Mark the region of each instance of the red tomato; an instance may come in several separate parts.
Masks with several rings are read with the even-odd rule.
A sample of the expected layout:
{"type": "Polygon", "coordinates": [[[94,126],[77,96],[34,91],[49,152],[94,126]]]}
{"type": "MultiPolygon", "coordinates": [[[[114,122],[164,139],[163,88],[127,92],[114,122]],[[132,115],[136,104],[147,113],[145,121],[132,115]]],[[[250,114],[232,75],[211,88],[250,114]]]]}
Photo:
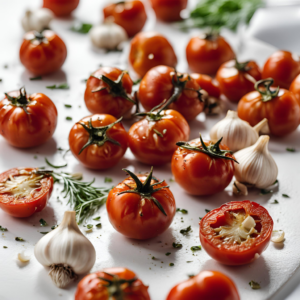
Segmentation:
{"type": "Polygon", "coordinates": [[[14,168],[0,174],[0,208],[10,215],[12,216],[21,218],[28,217],[44,209],[51,195],[53,188],[53,177],[41,172],[39,175],[38,169],[30,168],[14,168]]]}
{"type": "Polygon", "coordinates": [[[170,292],[166,300],[204,300],[240,300],[240,298],[236,287],[233,281],[223,273],[216,271],[202,271],[197,275],[185,281],[180,283],[173,288],[170,292]]]}
{"type": "Polygon", "coordinates": [[[117,68],[111,67],[101,67],[90,76],[87,82],[84,98],[87,107],[90,112],[94,114],[96,113],[103,114],[110,114],[117,118],[119,118],[129,112],[135,103],[131,96],[133,83],[129,75],[125,72],[117,68]]]}
{"type": "Polygon", "coordinates": [[[188,0],[150,0],[153,9],[155,13],[157,18],[165,22],[172,22],[179,21],[182,19],[180,15],[181,11],[185,9],[186,9],[188,0]]]}
{"type": "Polygon", "coordinates": [[[55,104],[45,95],[41,93],[36,93],[31,95],[27,95],[25,89],[21,87],[20,91],[9,92],[4,99],[0,101],[0,134],[6,139],[8,143],[15,147],[24,148],[34,147],[43,144],[53,136],[57,123],[57,110],[55,104]]]}
{"type": "Polygon", "coordinates": [[[173,154],[177,147],[175,142],[182,141],[187,141],[190,133],[190,129],[187,122],[181,114],[174,110],[164,110],[159,115],[156,111],[149,113],[143,113],[140,115],[146,115],[146,117],[140,121],[133,124],[129,131],[129,146],[132,152],[138,160],[146,164],[153,165],[161,165],[170,162],[173,154]]]}
{"type": "Polygon", "coordinates": [[[255,61],[251,61],[244,63],[240,63],[235,60],[231,60],[221,65],[216,75],[216,79],[219,83],[220,88],[222,93],[227,97],[227,99],[233,102],[237,102],[246,94],[254,90],[255,90],[254,85],[257,81],[261,79],[261,72],[259,67],[255,61]]]}
{"type": "Polygon", "coordinates": [[[270,56],[263,67],[262,76],[263,79],[272,78],[274,79],[274,86],[278,86],[288,89],[295,78],[300,72],[300,63],[299,56],[290,52],[286,51],[277,51],[270,56]]]}
{"type": "Polygon", "coordinates": [[[95,115],[89,116],[82,119],[74,125],[69,134],[69,141],[70,149],[76,159],[80,161],[84,165],[89,168],[101,170],[110,168],[117,164],[124,155],[128,147],[128,135],[120,121],[121,121],[110,115],[104,114],[97,114],[95,115]]]}
{"type": "Polygon", "coordinates": [[[132,67],[137,74],[142,77],[152,68],[159,65],[164,65],[174,67],[177,65],[177,58],[172,46],[166,38],[160,34],[155,32],[141,32],[135,36],[131,42],[130,52],[129,55],[129,60],[132,67]]]}
{"type": "Polygon", "coordinates": [[[222,64],[226,62],[235,58],[235,54],[230,46],[222,36],[217,36],[212,34],[208,34],[204,36],[197,36],[192,38],[189,42],[186,49],[186,54],[189,67],[193,72],[199,73],[203,74],[214,75],[222,64]]]}
{"type": "Polygon", "coordinates": [[[207,92],[209,96],[217,98],[219,98],[221,93],[220,89],[219,84],[218,82],[208,75],[202,74],[194,73],[190,75],[198,84],[201,88],[207,92]]]}
{"type": "Polygon", "coordinates": [[[107,199],[106,206],[109,219],[114,228],[119,232],[127,237],[142,240],[153,238],[159,235],[168,229],[174,217],[176,210],[175,200],[173,195],[165,181],[160,181],[152,176],[153,167],[148,175],[136,175],[128,170],[124,169],[130,176],[111,190],[107,199]]]}
{"type": "Polygon", "coordinates": [[[204,143],[200,135],[200,140],[198,139],[193,140],[188,143],[182,142],[177,143],[178,147],[173,156],[171,165],[173,174],[176,182],[191,195],[211,195],[223,191],[230,183],[234,174],[234,158],[226,146],[220,144],[221,140],[214,144],[210,141],[204,143]]]}
{"type": "MultiPolygon", "coordinates": [[[[300,75],[298,75],[293,81],[289,89],[293,94],[294,92],[294,94],[298,101],[299,106],[300,104],[300,75]]],[[[300,119],[300,116],[299,117],[300,119]]]]}
{"type": "Polygon", "coordinates": [[[148,293],[148,287],[144,285],[142,281],[136,278],[136,274],[130,270],[125,268],[107,268],[102,271],[95,272],[86,276],[79,282],[75,296],[75,300],[108,300],[115,299],[130,300],[150,300],[150,297],[148,293]]]}
{"type": "Polygon", "coordinates": [[[108,5],[103,9],[104,17],[105,19],[109,17],[113,17],[114,23],[115,23],[124,28],[130,38],[135,35],[142,30],[147,20],[147,16],[144,5],[141,1],[137,0],[132,1],[125,1],[112,4],[108,5]]]}
{"type": "Polygon", "coordinates": [[[256,90],[245,95],[240,101],[237,109],[239,117],[254,126],[267,117],[271,134],[278,136],[284,136],[296,130],[299,124],[300,108],[298,101],[293,93],[285,89],[281,89],[269,88],[273,83],[273,79],[260,80],[256,85],[256,90]],[[260,89],[260,85],[264,85],[264,88],[260,89]]]}
{"type": "Polygon", "coordinates": [[[51,30],[46,30],[41,33],[35,32],[29,32],[25,34],[23,42],[20,49],[20,58],[21,62],[27,70],[35,75],[44,75],[52,73],[60,69],[64,62],[67,56],[67,49],[62,39],[51,30]]]}
{"type": "Polygon", "coordinates": [[[70,15],[72,11],[76,9],[79,3],[79,0],[43,0],[43,7],[46,8],[50,9],[55,15],[60,17],[62,16],[66,16],[70,15]]]}
{"type": "Polygon", "coordinates": [[[204,104],[201,96],[200,87],[194,79],[193,79],[187,74],[176,73],[173,68],[166,66],[158,66],[153,68],[145,75],[140,84],[138,95],[140,101],[146,111],[149,111],[163,102],[168,99],[173,102],[168,105],[168,109],[173,109],[181,113],[187,121],[195,119],[199,113],[203,112],[204,104]]]}
{"type": "Polygon", "coordinates": [[[221,263],[229,265],[241,265],[249,263],[258,258],[267,247],[270,241],[273,229],[273,221],[266,209],[255,202],[245,201],[233,201],[223,205],[219,208],[212,210],[204,216],[200,222],[200,239],[202,246],[211,257],[221,263]],[[242,223],[250,216],[255,222],[254,227],[244,229],[242,223]]]}

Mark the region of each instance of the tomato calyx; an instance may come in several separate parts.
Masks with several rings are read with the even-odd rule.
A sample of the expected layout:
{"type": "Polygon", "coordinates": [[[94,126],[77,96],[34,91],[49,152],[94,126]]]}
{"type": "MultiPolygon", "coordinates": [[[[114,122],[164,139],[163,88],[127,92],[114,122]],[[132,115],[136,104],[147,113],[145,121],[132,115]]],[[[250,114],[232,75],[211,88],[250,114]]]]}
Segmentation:
{"type": "Polygon", "coordinates": [[[156,110],[164,104],[165,103],[160,103],[160,104],[154,107],[150,112],[146,112],[136,113],[135,116],[144,116],[148,119],[147,120],[151,122],[151,121],[156,122],[161,120],[164,116],[164,113],[163,115],[162,111],[155,112],[155,110],[156,110]]]}
{"type": "Polygon", "coordinates": [[[31,103],[30,102],[29,97],[27,97],[27,93],[26,92],[25,87],[21,87],[19,91],[20,93],[20,95],[16,97],[13,97],[5,93],[5,95],[7,98],[11,103],[11,105],[15,106],[20,107],[24,110],[26,114],[30,114],[27,110],[27,105],[31,103]]]}
{"type": "Polygon", "coordinates": [[[250,61],[243,62],[239,62],[235,57],[235,63],[234,67],[239,71],[242,72],[246,72],[250,70],[252,68],[248,66],[248,65],[250,61]]]}
{"type": "Polygon", "coordinates": [[[272,78],[266,78],[268,79],[263,79],[259,81],[256,82],[254,87],[260,94],[263,102],[267,102],[277,97],[280,89],[279,85],[276,89],[276,90],[273,91],[269,88],[273,85],[274,81],[272,78]],[[261,84],[262,85],[264,85],[264,89],[260,89],[261,84]]]}
{"type": "Polygon", "coordinates": [[[220,35],[218,30],[214,30],[212,29],[210,30],[205,32],[198,36],[202,39],[210,41],[216,41],[219,37],[220,35]]]}
{"type": "Polygon", "coordinates": [[[136,188],[133,188],[128,185],[125,185],[130,189],[119,193],[118,195],[129,193],[139,194],[142,198],[143,199],[148,199],[153,201],[154,203],[165,216],[167,216],[167,215],[164,209],[160,203],[156,198],[152,196],[152,194],[163,189],[168,188],[169,188],[169,186],[165,186],[158,188],[153,188],[156,186],[164,182],[164,180],[161,181],[153,184],[151,184],[152,179],[154,179],[153,176],[153,167],[151,167],[151,170],[143,184],[138,177],[134,173],[127,169],[121,169],[124,171],[128,173],[130,177],[134,180],[136,184],[136,188]]]}

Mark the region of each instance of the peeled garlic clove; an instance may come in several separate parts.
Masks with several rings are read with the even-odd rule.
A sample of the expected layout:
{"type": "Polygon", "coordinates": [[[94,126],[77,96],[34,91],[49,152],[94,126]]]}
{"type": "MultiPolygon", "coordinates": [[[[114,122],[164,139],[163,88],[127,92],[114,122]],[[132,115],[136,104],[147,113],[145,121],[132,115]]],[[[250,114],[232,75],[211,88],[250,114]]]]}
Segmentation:
{"type": "Polygon", "coordinates": [[[256,226],[255,220],[250,216],[248,216],[242,223],[242,227],[244,227],[246,229],[250,230],[252,228],[256,226]]]}
{"type": "Polygon", "coordinates": [[[40,32],[45,29],[48,28],[51,21],[54,17],[54,15],[52,11],[46,8],[41,8],[34,11],[28,10],[26,11],[25,15],[22,19],[21,23],[23,28],[26,32],[34,30],[40,32]]]}
{"type": "Polygon", "coordinates": [[[274,230],[272,233],[271,241],[275,243],[282,243],[284,241],[285,237],[285,232],[281,230],[274,230]]]}
{"type": "Polygon", "coordinates": [[[22,253],[18,253],[18,260],[24,263],[28,262],[30,260],[30,256],[26,256],[25,253],[25,251],[20,252],[22,253]]]}
{"type": "Polygon", "coordinates": [[[248,190],[247,186],[237,181],[235,181],[232,187],[233,189],[233,194],[243,196],[247,196],[248,194],[248,190]]]}

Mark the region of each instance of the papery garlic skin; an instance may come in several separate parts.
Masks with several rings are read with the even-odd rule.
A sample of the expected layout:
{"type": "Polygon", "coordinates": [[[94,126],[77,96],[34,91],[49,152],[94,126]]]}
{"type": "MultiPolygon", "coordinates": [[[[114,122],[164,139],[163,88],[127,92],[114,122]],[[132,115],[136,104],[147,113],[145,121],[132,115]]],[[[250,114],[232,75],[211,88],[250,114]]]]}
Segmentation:
{"type": "Polygon", "coordinates": [[[53,20],[54,16],[53,12],[50,10],[46,8],[41,8],[34,11],[28,10],[26,11],[25,15],[22,19],[21,23],[23,28],[26,32],[35,30],[36,31],[40,32],[45,29],[50,27],[49,26],[50,22],[53,20]]]}

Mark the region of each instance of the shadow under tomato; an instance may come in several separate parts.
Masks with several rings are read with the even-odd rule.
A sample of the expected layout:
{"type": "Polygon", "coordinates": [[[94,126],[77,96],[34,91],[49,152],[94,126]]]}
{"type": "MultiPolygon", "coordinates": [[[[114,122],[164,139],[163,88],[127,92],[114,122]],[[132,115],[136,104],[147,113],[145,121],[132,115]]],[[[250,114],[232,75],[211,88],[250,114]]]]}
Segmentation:
{"type": "Polygon", "coordinates": [[[30,78],[34,78],[39,77],[34,75],[25,69],[24,70],[21,75],[21,81],[26,89],[27,93],[32,94],[41,92],[40,87],[46,88],[46,86],[50,86],[56,84],[66,83],[67,81],[67,77],[66,73],[62,70],[61,69],[53,73],[47,75],[43,75],[41,79],[37,80],[30,80],[30,78]]]}

